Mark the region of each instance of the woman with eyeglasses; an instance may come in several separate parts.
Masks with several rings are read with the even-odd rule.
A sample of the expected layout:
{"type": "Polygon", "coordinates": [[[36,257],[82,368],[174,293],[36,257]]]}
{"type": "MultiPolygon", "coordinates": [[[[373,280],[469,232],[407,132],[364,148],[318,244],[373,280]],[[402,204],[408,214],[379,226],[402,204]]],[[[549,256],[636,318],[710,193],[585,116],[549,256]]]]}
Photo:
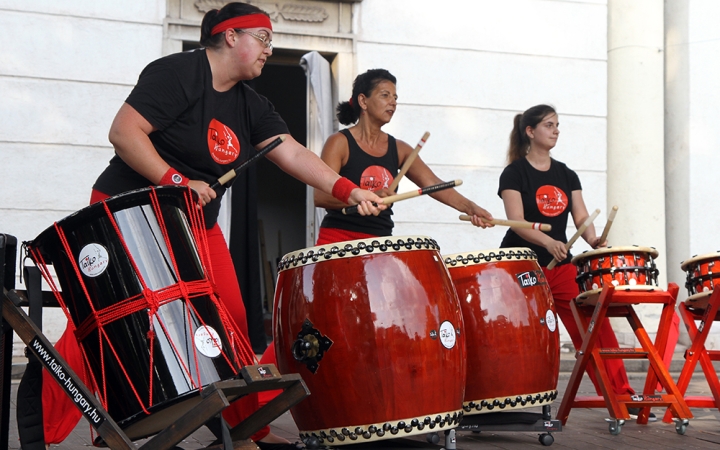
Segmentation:
{"type": "MultiPolygon", "coordinates": [[[[536,253],[554,300],[556,310],[577,349],[582,346],[582,336],[576,325],[569,303],[580,294],[576,279],[576,268],[571,263],[572,255],[565,249],[567,222],[571,215],[573,222],[578,229],[589,216],[583,199],[581,183],[577,174],[563,163],[552,158],[549,151],[555,147],[560,133],[558,114],[552,106],[540,104],[533,107],[515,116],[507,157],[508,164],[500,176],[498,194],[502,199],[508,219],[547,223],[552,224],[552,232],[546,232],[530,229],[508,229],[500,247],[528,247],[536,253]],[[560,261],[553,269],[546,268],[553,259],[560,261]]],[[[622,360],[610,359],[605,364],[615,395],[634,394],[622,360]]],[[[618,341],[607,317],[600,325],[599,345],[604,348],[618,348],[618,341]]],[[[593,248],[607,245],[596,234],[595,227],[591,224],[582,234],[583,239],[593,248]]],[[[587,370],[599,396],[601,392],[593,370],[587,370]]],[[[637,415],[640,408],[628,408],[631,414],[637,415]]],[[[655,420],[655,416],[651,413],[650,420],[655,420]]]]}
{"type": "MultiPolygon", "coordinates": [[[[272,26],[269,16],[257,7],[242,3],[230,3],[220,9],[207,12],[202,20],[200,41],[204,48],[163,57],[149,64],[142,72],[136,85],[118,112],[111,126],[109,138],[115,149],[115,155],[93,186],[91,203],[128,191],[154,185],[187,185],[197,192],[205,217],[213,273],[220,298],[247,339],[247,321],[240,290],[226,242],[216,221],[225,188],[211,189],[211,185],[230,170],[280,136],[286,140],[266,156],[289,174],[346,204],[360,204],[361,214],[377,215],[385,208],[380,197],[357,186],[339,175],[289,135],[288,128],[269,101],[242,82],[258,77],[272,52],[272,26]]],[[[60,443],[72,430],[81,415],[55,383],[45,376],[43,393],[46,443],[60,443]]],[[[74,338],[67,331],[56,346],[79,374],[83,373],[80,351],[74,338]]],[[[257,409],[257,397],[253,395],[244,404],[238,400],[223,412],[224,416],[232,427],[257,409]]],[[[266,427],[252,438],[262,448],[294,448],[285,440],[269,433],[266,427]]]]}

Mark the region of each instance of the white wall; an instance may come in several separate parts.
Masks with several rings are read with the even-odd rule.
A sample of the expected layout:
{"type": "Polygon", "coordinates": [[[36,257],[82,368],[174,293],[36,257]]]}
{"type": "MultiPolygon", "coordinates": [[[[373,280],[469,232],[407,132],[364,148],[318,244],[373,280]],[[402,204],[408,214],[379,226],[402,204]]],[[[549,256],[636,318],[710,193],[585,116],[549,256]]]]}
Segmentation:
{"type": "MultiPolygon", "coordinates": [[[[113,117],[135,83],[142,68],[149,62],[161,56],[165,0],[128,0],[121,2],[32,0],[0,0],[0,74],[0,186],[0,232],[13,235],[20,241],[31,240],[54,222],[87,205],[92,185],[113,154],[107,135],[113,117]]],[[[54,341],[64,327],[64,317],[57,311],[46,311],[44,325],[49,338],[54,341]]],[[[23,347],[15,345],[15,354],[23,347]]]]}
{"type": "MultiPolygon", "coordinates": [[[[559,110],[561,137],[552,155],[577,171],[583,184],[585,199],[589,209],[600,208],[604,212],[597,221],[601,230],[606,211],[606,61],[607,1],[517,0],[450,0],[439,3],[427,0],[364,0],[361,7],[357,46],[357,74],[378,66],[390,70],[398,79],[399,106],[396,115],[385,130],[414,147],[425,130],[432,134],[420,155],[442,179],[461,179],[465,182],[458,190],[500,218],[505,218],[502,202],[497,195],[498,179],[503,168],[514,115],[536,104],[549,102],[559,110]]],[[[395,204],[395,235],[424,234],[437,240],[444,254],[473,251],[498,247],[506,229],[479,230],[457,219],[458,212],[428,197],[395,204]]],[[[404,179],[399,191],[412,189],[412,183],[404,179]]],[[[573,252],[578,253],[589,247],[578,243],[573,252]]],[[[570,340],[564,332],[561,339],[570,340]]]]}

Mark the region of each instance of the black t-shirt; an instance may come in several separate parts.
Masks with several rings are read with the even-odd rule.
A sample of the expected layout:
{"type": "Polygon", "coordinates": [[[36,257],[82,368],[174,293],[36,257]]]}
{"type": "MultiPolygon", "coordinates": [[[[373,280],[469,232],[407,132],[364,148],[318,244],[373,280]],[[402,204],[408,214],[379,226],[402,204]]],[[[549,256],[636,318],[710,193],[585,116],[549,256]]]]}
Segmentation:
{"type": "MultiPolygon", "coordinates": [[[[399,159],[396,141],[393,136],[388,135],[388,149],[384,156],[376,157],[368,154],[359,147],[349,130],[345,129],[340,132],[347,138],[349,147],[349,155],[347,163],[341,169],[339,174],[347,178],[361,188],[373,191],[383,188],[388,188],[399,171],[399,159]]],[[[391,236],[394,225],[391,217],[392,213],[391,208],[386,208],[377,216],[344,215],[340,210],[327,210],[327,214],[322,221],[321,227],[334,228],[380,236],[391,236]]]]}
{"type": "MultiPolygon", "coordinates": [[[[212,184],[220,177],[256,153],[254,146],[271,137],[289,132],[287,126],[268,100],[243,83],[239,83],[226,92],[217,92],[212,85],[212,74],[205,49],[168,55],[151,63],[141,73],[138,82],[126,101],[157,129],[149,136],[159,155],[172,167],[189,179],[197,179],[212,184]]],[[[149,186],[153,184],[131,168],[116,154],[96,182],[93,188],[108,195],[114,195],[131,190],[149,186]]],[[[211,227],[216,221],[220,206],[219,198],[204,207],[206,226],[211,227]]],[[[225,189],[218,189],[220,197],[225,189]]]]}
{"type": "MultiPolygon", "coordinates": [[[[553,239],[567,243],[566,230],[568,217],[572,209],[572,192],[582,189],[578,175],[561,162],[551,159],[551,164],[549,170],[541,171],[534,168],[526,159],[524,158],[515,161],[506,167],[500,177],[498,196],[505,190],[514,190],[520,192],[523,205],[524,219],[531,222],[549,223],[552,227],[552,231],[546,233],[553,239]]],[[[547,266],[554,257],[542,246],[528,242],[509,228],[500,247],[529,247],[537,253],[539,264],[543,267],[547,266]]],[[[559,264],[568,263],[572,257],[569,252],[567,258],[559,264]]]]}

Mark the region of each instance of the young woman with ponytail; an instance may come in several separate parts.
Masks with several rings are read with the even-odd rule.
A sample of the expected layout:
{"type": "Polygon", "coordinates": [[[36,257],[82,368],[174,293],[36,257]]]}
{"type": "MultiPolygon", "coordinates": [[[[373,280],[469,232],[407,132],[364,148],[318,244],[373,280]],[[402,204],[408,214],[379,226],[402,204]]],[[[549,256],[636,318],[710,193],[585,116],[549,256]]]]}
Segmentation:
{"type": "MultiPolygon", "coordinates": [[[[552,293],[556,310],[577,349],[582,346],[582,337],[577,327],[569,303],[581,293],[575,280],[576,270],[571,263],[572,255],[565,249],[567,221],[570,215],[576,227],[580,227],[589,216],[583,199],[581,183],[576,173],[563,163],[552,158],[549,151],[556,145],[560,133],[558,115],[553,107],[541,104],[515,116],[507,157],[508,164],[500,176],[498,195],[502,198],[508,219],[547,223],[552,224],[552,231],[546,232],[530,229],[508,229],[500,247],[528,247],[535,251],[552,293]],[[560,262],[552,269],[545,267],[554,259],[560,262]]],[[[611,359],[604,362],[616,395],[633,394],[622,360],[611,359]]],[[[599,345],[604,348],[619,348],[618,341],[607,317],[601,325],[599,345]]],[[[606,242],[600,242],[592,223],[581,236],[593,248],[605,246],[606,242]]],[[[593,370],[587,371],[599,395],[602,395],[593,370]]],[[[629,408],[631,414],[637,414],[639,408],[629,408]]],[[[651,413],[651,421],[656,417],[651,413]]]]}

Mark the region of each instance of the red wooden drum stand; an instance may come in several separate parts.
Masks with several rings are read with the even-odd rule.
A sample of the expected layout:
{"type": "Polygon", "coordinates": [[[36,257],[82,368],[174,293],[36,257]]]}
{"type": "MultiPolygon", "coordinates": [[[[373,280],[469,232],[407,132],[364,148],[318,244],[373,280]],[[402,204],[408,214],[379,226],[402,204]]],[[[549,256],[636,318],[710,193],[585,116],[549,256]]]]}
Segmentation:
{"type": "Polygon", "coordinates": [[[465,324],[468,361],[468,374],[463,408],[466,415],[524,408],[551,402],[557,397],[557,385],[559,374],[559,335],[552,297],[544,275],[532,250],[525,248],[506,248],[445,256],[445,262],[458,294],[465,324]]]}
{"type": "Polygon", "coordinates": [[[278,364],[281,373],[298,372],[303,376],[312,394],[309,399],[290,409],[302,439],[326,445],[341,445],[402,437],[454,428],[461,421],[466,369],[465,339],[460,305],[435,241],[426,237],[389,237],[342,242],[306,249],[286,255],[280,262],[275,301],[274,334],[278,364]]]}
{"type": "MultiPolygon", "coordinates": [[[[691,340],[691,346],[686,352],[686,359],[677,382],[678,389],[684,396],[686,392],[698,362],[700,363],[702,370],[713,396],[685,396],[685,401],[689,407],[720,409],[720,381],[713,365],[712,361],[720,361],[720,350],[706,350],[705,343],[712,327],[713,322],[720,321],[720,290],[715,285],[720,286],[720,270],[714,271],[714,264],[720,260],[720,253],[714,253],[695,257],[682,263],[681,267],[687,274],[686,286],[688,290],[689,297],[678,306],[678,311],[685,325],[691,340]]],[[[663,420],[668,423],[673,420],[672,411],[668,410],[665,414],[663,420]]]]}
{"type": "Polygon", "coordinates": [[[613,286],[618,290],[628,290],[651,291],[656,290],[658,271],[653,260],[659,255],[656,249],[650,247],[628,246],[610,247],[587,251],[575,256],[572,260],[578,271],[576,279],[583,297],[597,297],[604,286],[613,286]]]}
{"type": "Polygon", "coordinates": [[[641,424],[647,423],[650,407],[668,406],[677,418],[676,430],[680,435],[685,433],[691,414],[681,392],[671,378],[661,356],[667,343],[668,333],[672,323],[677,295],[679,289],[676,284],[670,283],[667,291],[656,290],[652,292],[633,290],[620,290],[611,285],[606,285],[598,296],[586,297],[580,296],[570,303],[578,328],[583,335],[583,343],[576,355],[577,359],[557,414],[564,425],[572,408],[607,408],[610,415],[609,430],[614,435],[619,434],[626,420],[630,419],[627,407],[641,407],[637,422],[641,424]],[[603,361],[610,358],[619,359],[647,359],[650,366],[642,394],[630,395],[615,395],[603,361]],[[597,348],[597,344],[600,327],[594,325],[602,322],[607,317],[622,317],[628,320],[642,348],[597,348]],[[656,304],[663,307],[654,345],[634,309],[635,304],[656,304]],[[603,396],[575,397],[582,378],[588,365],[595,371],[603,396]],[[656,395],[655,391],[658,381],[667,394],[656,395]]]}
{"type": "MultiPolygon", "coordinates": [[[[215,294],[202,215],[197,208],[197,196],[187,187],[166,186],[143,189],[122,194],[91,205],[54,224],[31,242],[26,243],[29,254],[54,292],[56,300],[68,317],[69,328],[77,338],[89,372],[90,386],[100,401],[93,403],[85,397],[84,403],[94,405],[83,412],[93,425],[108,422],[111,415],[121,430],[125,441],[165,432],[171,425],[177,427],[187,417],[192,423],[207,415],[191,413],[205,403],[203,397],[221,390],[214,412],[247,393],[271,388],[245,387],[256,377],[278,380],[279,374],[266,367],[253,368],[254,356],[250,347],[215,294]],[[62,289],[58,290],[51,266],[62,289]]],[[[51,372],[68,394],[68,378],[75,392],[78,382],[57,355],[58,368],[52,367],[51,372]]],[[[29,333],[30,347],[47,355],[54,350],[35,334],[29,333]]],[[[251,435],[249,418],[232,430],[232,438],[247,439],[251,435]]],[[[251,427],[268,417],[265,410],[251,427]]],[[[22,316],[12,318],[22,327],[22,316]]],[[[304,395],[300,393],[292,401],[299,401],[304,395]]]]}

